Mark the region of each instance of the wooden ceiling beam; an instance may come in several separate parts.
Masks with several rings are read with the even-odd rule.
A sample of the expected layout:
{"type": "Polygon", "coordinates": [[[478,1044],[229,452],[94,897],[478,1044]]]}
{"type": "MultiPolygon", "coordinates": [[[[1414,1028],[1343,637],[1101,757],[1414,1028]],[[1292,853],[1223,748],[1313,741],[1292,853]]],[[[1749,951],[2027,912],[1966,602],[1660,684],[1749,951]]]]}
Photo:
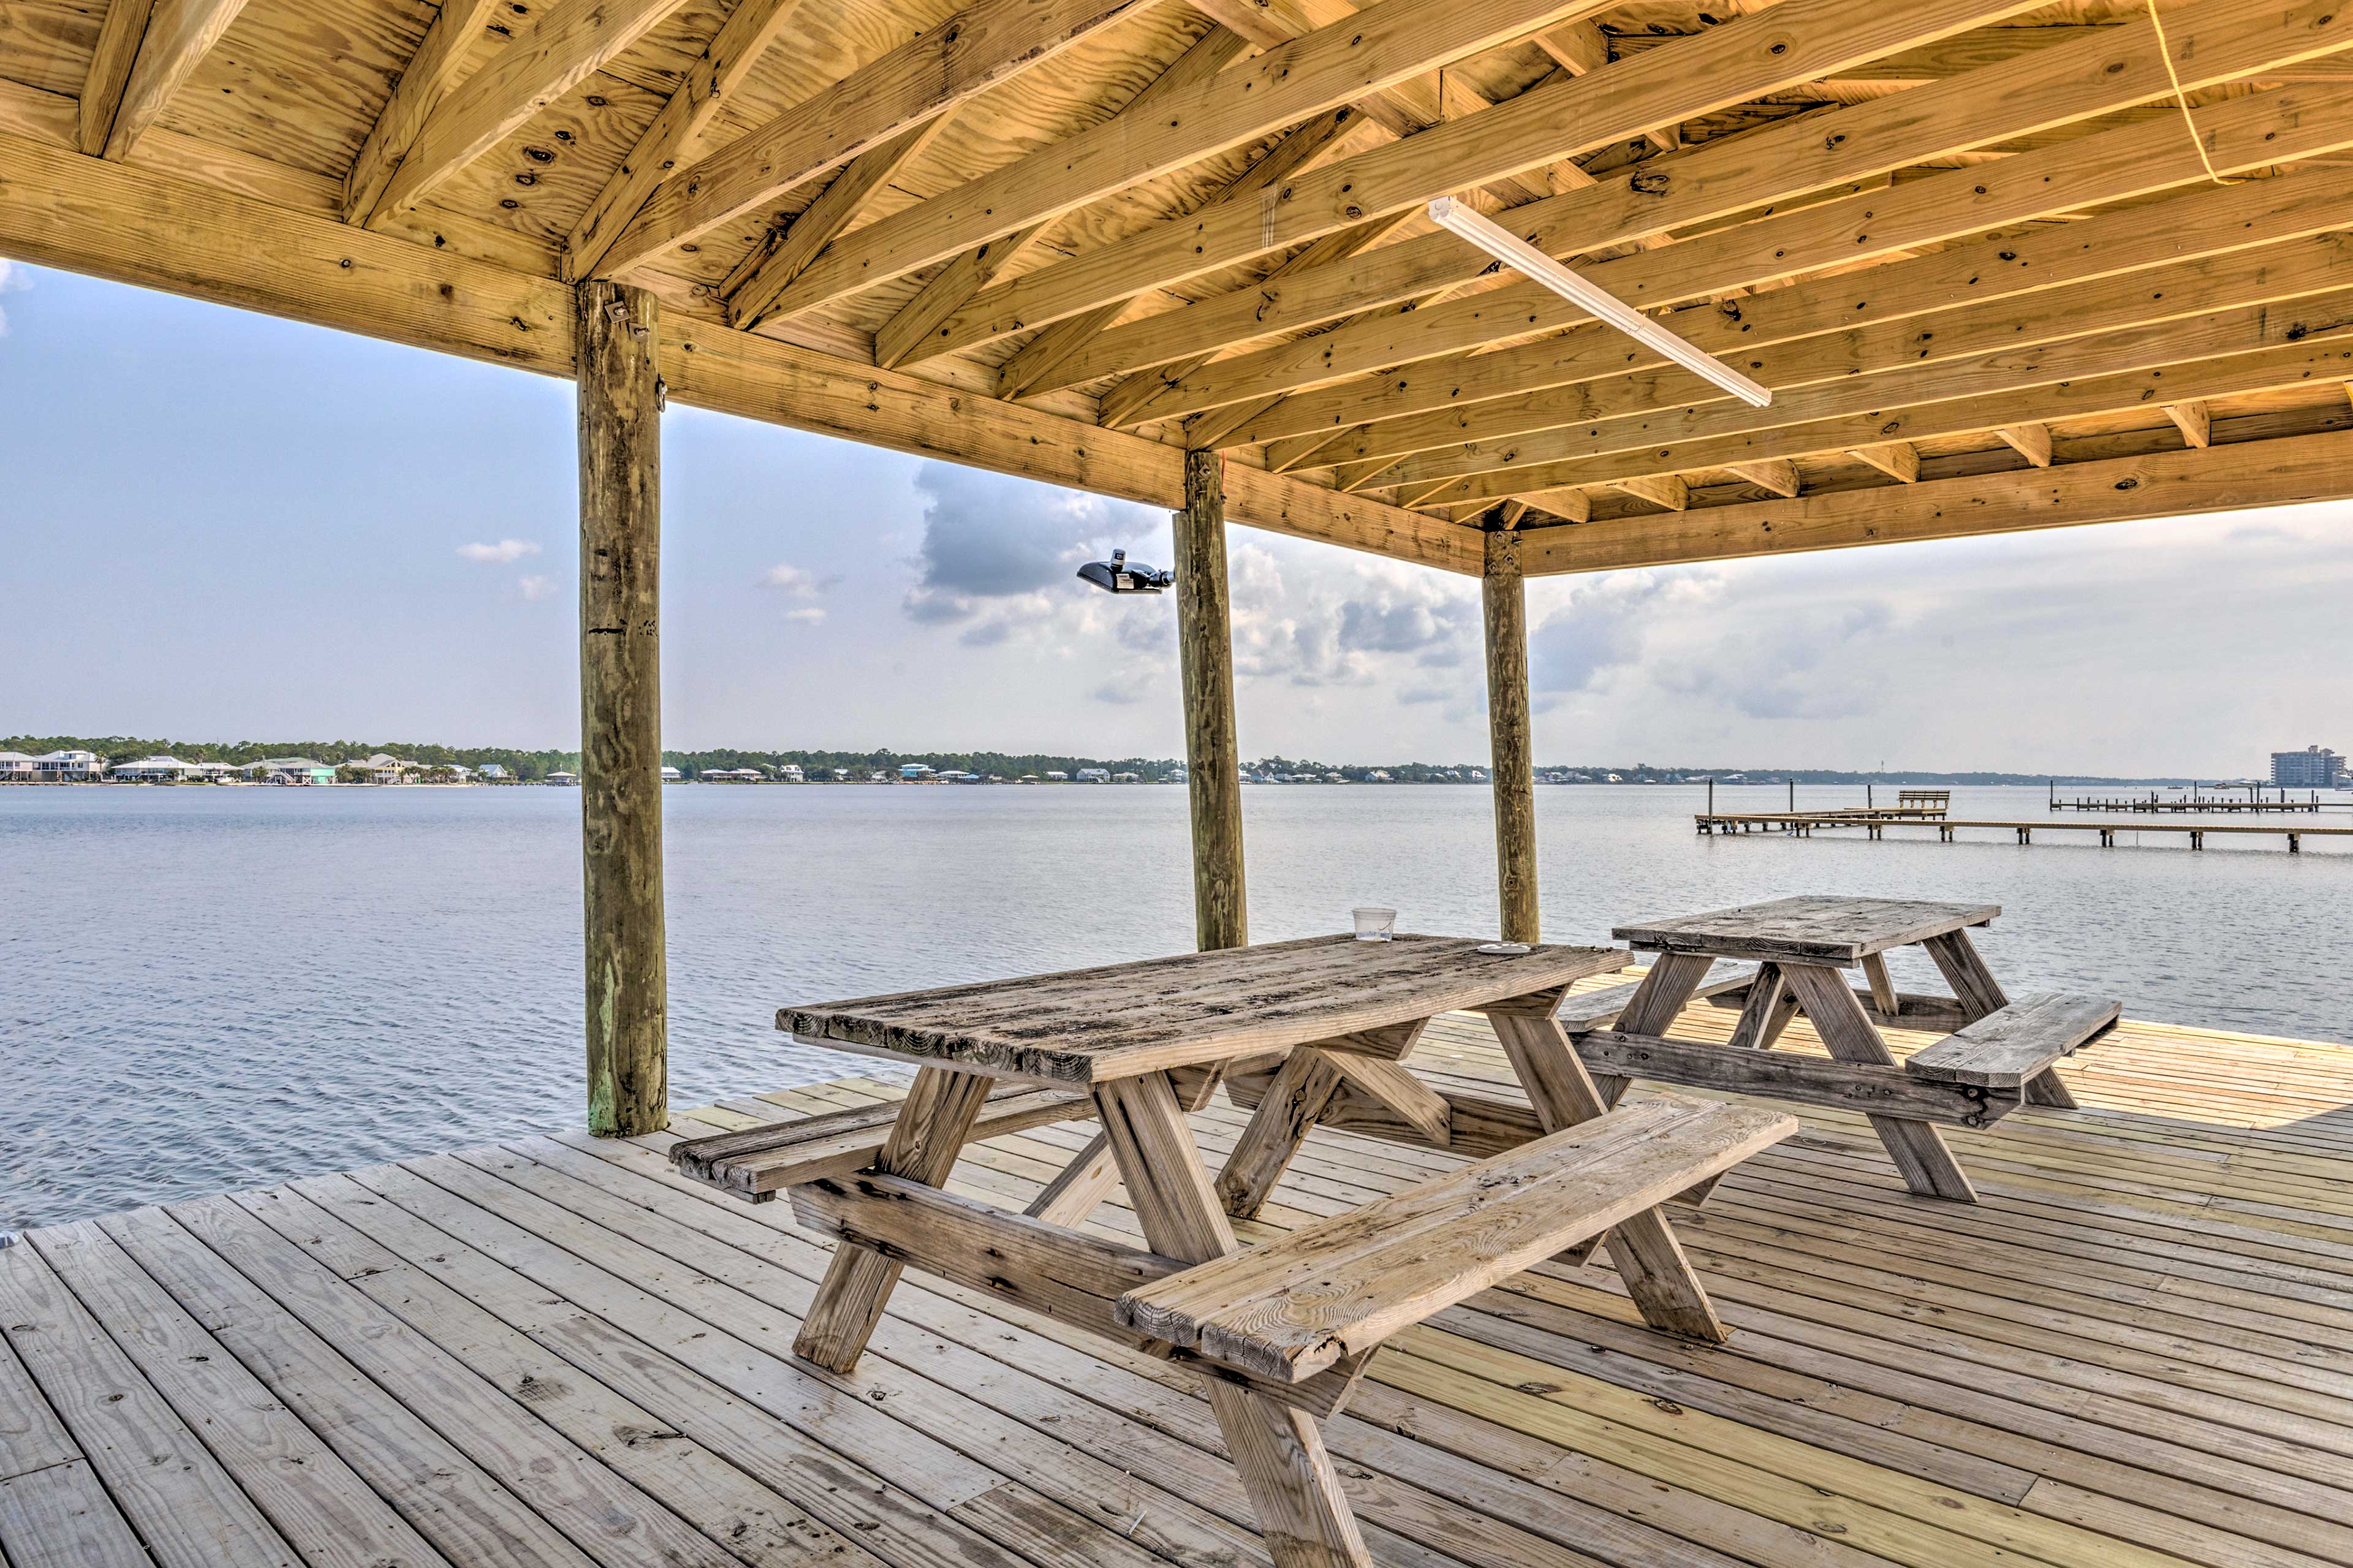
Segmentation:
{"type": "Polygon", "coordinates": [[[2335,500],[2353,495],[2353,430],[2058,465],[2043,471],[2009,475],[1997,485],[1974,475],[1897,488],[1876,487],[1768,501],[1692,509],[1671,518],[1650,515],[1523,531],[1523,569],[1531,574],[1558,574],[1757,557],[2335,500]]]}
{"type": "Polygon", "coordinates": [[[344,222],[359,223],[370,216],[426,121],[463,76],[498,14],[505,9],[510,0],[445,0],[378,115],[345,177],[342,205],[344,222]]]}
{"type": "MultiPolygon", "coordinates": [[[[1333,151],[1363,120],[1354,106],[1342,105],[1286,133],[1273,147],[1208,197],[1202,207],[1240,200],[1262,192],[1333,151]]],[[[1135,302],[1134,295],[1117,299],[1052,324],[999,367],[996,392],[1000,398],[1020,396],[1121,316],[1135,302]]]]}
{"type": "MultiPolygon", "coordinates": [[[[2217,313],[2197,344],[2177,352],[2083,353],[2081,374],[2051,379],[2042,367],[2022,367],[2014,378],[1991,374],[1972,378],[1959,396],[1920,401],[1918,384],[1888,387],[1888,403],[1873,408],[1829,408],[1805,420],[1767,430],[1626,450],[1584,458],[1501,468],[1460,479],[1452,497],[1482,501],[1568,483],[1597,484],[1624,474],[1706,467],[1770,456],[1802,457],[1841,452],[1881,439],[1912,440],[1991,433],[2030,416],[2046,422],[2135,413],[2176,395],[2172,388],[2211,395],[2274,389],[2327,377],[2344,364],[2342,331],[2323,328],[2308,345],[2292,336],[2301,323],[2267,324],[2264,307],[2217,313]]],[[[2353,310],[2353,289],[2309,300],[2314,312],[2353,310]]],[[[1411,483],[1428,476],[1403,474],[1399,479],[1411,483]]]]}
{"type": "Polygon", "coordinates": [[[771,120],[761,128],[675,173],[662,182],[603,257],[598,275],[624,276],[662,253],[757,210],[786,193],[985,90],[1044,64],[1078,41],[1161,0],[976,0],[976,4],[771,120]]]}
{"type": "MultiPolygon", "coordinates": [[[[2289,196],[2309,194],[2341,216],[2348,191],[2341,170],[2317,169],[2217,191],[2179,122],[2124,129],[1985,168],[1961,169],[1581,270],[1621,299],[1694,300],[1785,267],[1799,272],[1833,268],[1855,251],[1891,258],[1936,242],[1994,231],[2048,212],[2196,185],[2165,208],[2184,218],[2229,216],[2249,224],[2244,236],[2220,228],[2159,232],[2134,211],[2105,215],[2055,232],[2015,234],[1873,267],[1873,288],[1858,296],[1847,272],[1743,298],[1727,310],[1679,312],[1675,330],[1709,353],[1740,354],[1789,337],[1899,317],[2200,251],[2200,237],[2250,243],[2314,232],[2289,196]],[[2004,253],[2039,258],[2039,264],[2000,261],[2004,253]]],[[[1308,387],[1229,437],[1240,443],[1457,410],[1467,430],[1479,403],[1663,363],[1659,357],[1591,326],[1479,354],[1464,340],[1497,334],[1495,321],[1450,319],[1456,307],[1440,306],[1322,351],[1339,369],[1397,367],[1377,377],[1308,387]]],[[[2200,110],[2198,123],[2219,166],[2233,170],[2342,147],[2353,134],[2353,86],[2284,89],[2200,110]]],[[[1288,345],[1208,367],[1225,387],[1298,385],[1306,380],[1303,354],[1288,345]]],[[[1524,305],[1517,320],[1540,308],[1552,325],[1552,305],[1524,305]]]]}
{"type": "MultiPolygon", "coordinates": [[[[1718,465],[1694,456],[1746,442],[1738,457],[1805,450],[1780,447],[1777,432],[1811,419],[1881,416],[1942,400],[2206,360],[2330,330],[2329,310],[2353,281],[2353,239],[2317,235],[2296,245],[2151,272],[2123,289],[2118,282],[2052,295],[2017,332],[2019,347],[2005,343],[2004,303],[1966,311],[1936,327],[1937,358],[1887,353],[1891,342],[1918,342],[1900,325],[1860,343],[1814,342],[1814,364],[1826,370],[1849,349],[1862,349],[1844,375],[1833,371],[1778,393],[1766,411],[1729,400],[1675,405],[1673,383],[1622,403],[1658,403],[1654,410],[1530,432],[1514,440],[1426,452],[1395,465],[1383,479],[1392,484],[1457,473],[1504,484],[1500,473],[1533,468],[1561,476],[1550,483],[1590,483],[1590,464],[1634,464],[1687,471],[1718,465]]],[[[1651,376],[1632,376],[1595,388],[1607,396],[1651,376]]],[[[1690,389],[1683,371],[1670,380],[1690,389]]]]}
{"type": "MultiPolygon", "coordinates": [[[[2052,467],[2049,422],[2114,417],[2145,412],[2162,399],[2183,392],[2215,398],[2278,392],[2329,384],[2353,373],[2353,345],[2343,332],[2319,341],[2297,342],[2165,367],[1950,400],[1907,409],[1894,416],[1878,413],[1796,425],[1740,444],[1720,443],[1711,454],[1723,461],[1705,464],[1743,473],[1761,463],[1778,463],[1794,469],[1789,458],[1853,452],[1862,437],[1898,430],[1907,441],[1978,436],[2008,439],[2021,414],[2037,416],[2025,429],[2040,433],[2019,448],[2034,468],[2052,467]],[[1730,461],[1731,452],[1787,454],[1730,461]]],[[[1548,487],[1572,475],[1580,484],[1609,483],[1654,466],[1657,460],[1630,453],[1574,469],[1563,467],[1532,478],[1548,487]]],[[[1465,487],[1473,500],[1489,500],[1497,484],[1465,487]]],[[[2353,305],[2353,293],[2334,297],[2353,305]]]]}
{"type": "Polygon", "coordinates": [[[858,156],[833,176],[824,192],[782,229],[771,230],[767,241],[746,256],[722,288],[731,325],[749,331],[768,316],[776,300],[824,247],[853,224],[878,190],[926,149],[953,117],[943,113],[858,156]]]}
{"type": "Polygon", "coordinates": [[[1757,300],[1737,319],[1692,310],[1672,318],[1677,330],[1710,353],[1735,355],[1742,369],[1778,392],[1774,409],[1735,413],[1720,395],[1670,365],[1621,373],[1604,353],[1576,379],[1514,395],[1352,428],[1293,468],[1339,466],[1344,488],[1356,488],[1355,469],[1407,462],[1409,473],[1472,472],[1507,461],[1537,461],[1653,444],[1694,429],[1752,429],[1792,422],[1791,401],[1822,396],[1821,384],[1899,372],[1936,390],[1935,366],[1989,354],[2020,354],[2072,338],[2175,320],[2204,311],[2319,293],[2353,282],[2353,247],[2325,231],[2353,224],[2353,175],[2333,170],[2268,205],[2284,219],[2271,235],[2240,192],[2201,192],[2042,238],[2000,238],[1889,266],[1862,290],[1852,274],[1807,282],[1757,300]],[[2216,205],[2231,206],[2245,223],[2238,230],[2171,228],[2172,222],[2209,216],[2216,205]],[[1954,300],[1936,285],[1957,277],[1987,295],[1954,300]],[[2232,248],[2201,257],[2192,233],[2232,248]],[[2185,254],[2153,267],[2147,262],[2175,250],[2185,254]]]}
{"type": "MultiPolygon", "coordinates": [[[[1043,220],[969,248],[946,263],[874,334],[875,363],[887,368],[902,367],[922,356],[931,337],[953,313],[1026,252],[1054,220],[1043,220]]],[[[1206,80],[1252,47],[1248,37],[1221,25],[1211,29],[1112,116],[1138,123],[1168,95],[1206,80]]]]}
{"type": "Polygon", "coordinates": [[[118,0],[102,21],[78,112],[78,134],[84,153],[121,163],[239,15],[246,0],[118,0]]]}
{"type": "Polygon", "coordinates": [[[76,136],[80,151],[91,157],[102,156],[155,0],[111,0],[102,17],[78,101],[76,136]]]}
{"type": "MultiPolygon", "coordinates": [[[[1769,128],[1691,152],[1654,180],[1623,181],[1514,210],[1504,221],[1551,254],[1575,255],[1664,225],[1679,228],[1872,175],[2022,129],[2089,117],[2170,90],[2154,34],[2144,22],[2044,51],[2011,66],[1769,128]]],[[[1936,176],[1769,219],[1778,228],[1732,227],[1604,265],[1619,297],[1646,306],[1707,296],[1810,269],[1992,226],[2008,209],[2056,210],[2042,192],[2116,184],[2111,154],[2168,172],[2198,160],[2178,121],[2122,129],[2013,158],[1989,169],[1960,170],[1929,192],[1936,176]],[[2003,172],[2028,158],[2047,179],[2030,186],[2003,172]],[[1783,238],[1807,243],[1803,257],[1783,258],[1783,238]]],[[[1136,412],[1130,422],[1169,417],[1398,365],[1587,319],[1573,304],[1532,283],[1518,282],[1405,317],[1220,359],[1136,412]]],[[[1168,341],[1197,350],[1240,344],[1413,296],[1479,275],[1486,258],[1442,232],[1382,247],[1346,267],[1292,278],[1277,291],[1238,290],[1109,333],[1082,371],[1091,375],[1166,359],[1168,341]]],[[[2200,41],[2195,75],[2242,73],[2285,53],[2353,44],[2353,17],[2257,15],[2258,0],[2210,0],[2168,29],[2179,53],[2184,28],[2200,41]]],[[[2226,136],[2254,119],[2287,131],[2337,89],[2302,87],[2200,110],[2206,134],[2226,136]]],[[[988,292],[1025,303],[1039,286],[1027,278],[988,292]]],[[[1628,68],[1624,62],[1585,80],[1601,81],[1628,68]]],[[[1661,49],[1643,58],[1672,60],[1678,51],[1661,49]]],[[[1723,37],[1723,27],[1682,47],[1723,37]]],[[[1253,438],[1299,431],[1253,430],[1253,438]]]]}
{"type": "MultiPolygon", "coordinates": [[[[951,257],[967,247],[1166,174],[1364,98],[1440,65],[1512,40],[1596,6],[1602,0],[1386,0],[1234,67],[1169,101],[1152,134],[1097,125],[860,230],[859,241],[820,259],[780,304],[781,314],[795,315],[951,257]]],[[[1145,273],[1122,287],[1118,281],[1028,324],[1044,325],[1166,280],[1145,273]]],[[[1186,229],[1274,216],[1275,203],[1218,207],[1174,222],[1186,229]]],[[[1558,153],[1503,168],[1465,170],[1460,184],[1470,184],[1551,161],[1558,153]]],[[[1500,109],[1456,123],[1482,125],[1501,120],[1546,90],[1539,89],[1500,109]]],[[[1377,214],[1370,205],[1298,237],[1304,240],[1377,214]]],[[[1381,151],[1393,152],[1446,136],[1454,125],[1440,125],[1381,151]]],[[[1328,170],[1293,180],[1285,195],[1322,186],[1328,170]]]]}
{"type": "Polygon", "coordinates": [[[412,207],[630,47],[679,9],[685,0],[571,0],[550,6],[487,64],[445,97],[428,113],[365,222],[375,228],[412,207]]]}
{"type": "MultiPolygon", "coordinates": [[[[1068,384],[1046,380],[1124,315],[1141,295],[1131,295],[1091,309],[1048,326],[1000,369],[998,395],[1011,397],[1068,384]]],[[[1299,147],[1303,138],[1314,138],[1329,116],[1293,131],[1276,149],[1199,205],[1229,202],[1268,186],[1329,153],[1336,135],[1299,147]]],[[[1262,283],[1301,269],[1342,261],[1381,241],[1410,216],[1400,212],[1328,234],[1273,268],[1262,283]]],[[[1488,188],[1506,206],[1542,198],[1558,188],[1587,188],[1596,183],[1579,165],[1566,157],[1546,168],[1544,184],[1512,176],[1488,188]]],[[[1601,40],[1598,26],[1588,19],[1578,19],[1537,36],[1535,42],[1565,68],[1582,74],[1593,54],[1586,40],[1601,40]]],[[[1289,23],[1249,0],[1214,0],[1207,8],[1215,16],[1236,15],[1229,26],[1252,28],[1251,40],[1268,47],[1294,37],[1289,23]]],[[[1426,128],[1407,106],[1398,89],[1372,95],[1356,106],[1394,137],[1426,128]]],[[[1129,399],[1151,396],[1152,378],[1180,379],[1197,362],[1136,373],[1102,399],[1106,410],[1117,410],[1129,399]]],[[[1475,88],[1440,75],[1441,100],[1463,99],[1470,113],[1493,107],[1495,100],[1475,88]]],[[[1445,119],[1451,102],[1439,102],[1439,116],[1445,119]]],[[[1607,44],[1602,41],[1599,58],[1607,62],[1607,44]]],[[[1119,423],[1107,412],[1103,423],[1119,423]]]]}
{"type": "MultiPolygon", "coordinates": [[[[157,170],[92,161],[68,149],[0,132],[0,254],[67,270],[561,378],[572,375],[573,289],[564,282],[268,203],[157,170]]],[[[695,406],[1044,480],[1167,510],[1182,505],[1184,453],[1177,448],[729,329],[681,296],[664,299],[662,363],[672,399],[695,406]]],[[[1225,495],[1232,521],[1474,575],[1482,570],[1482,546],[1475,531],[1229,463],[1225,495]]]]}
{"type": "MultiPolygon", "coordinates": [[[[1722,26],[1672,50],[1538,87],[1496,108],[1325,166],[1290,183],[1282,201],[1260,213],[1228,209],[1163,224],[982,292],[949,326],[944,341],[959,349],[1047,323],[1143,287],[1170,285],[1493,178],[1605,146],[1648,125],[1703,113],[1796,83],[1829,61],[1856,58],[2024,8],[2011,0],[1937,0],[1895,10],[1858,0],[1784,0],[1770,12],[1722,26]]],[[[1368,291],[1350,285],[1324,292],[1345,300],[1345,309],[1317,315],[1317,322],[1469,281],[1488,268],[1489,259],[1449,234],[1435,249],[1418,238],[1318,272],[1346,277],[1364,267],[1393,286],[1398,272],[1388,250],[1445,258],[1435,265],[1404,268],[1413,286],[1368,291]]],[[[1661,227],[1651,197],[1615,181],[1513,210],[1564,211],[1590,203],[1628,216],[1613,244],[1661,227]]],[[[1215,346],[1226,339],[1215,332],[1190,335],[1175,323],[1199,310],[1192,306],[1155,320],[1155,351],[1104,368],[1131,370],[1215,346]]],[[[1264,315],[1246,309],[1234,338],[1262,336],[1274,328],[1264,315]]],[[[1288,283],[1270,300],[1264,291],[1240,290],[1267,309],[1292,295],[1288,283]]],[[[1168,416],[1156,404],[1129,422],[1168,416]]]]}
{"type": "Polygon", "coordinates": [[[575,225],[564,249],[565,277],[573,279],[594,276],[611,245],[659,184],[681,163],[699,153],[721,109],[738,92],[804,0],[742,0],[649,127],[575,225]]]}

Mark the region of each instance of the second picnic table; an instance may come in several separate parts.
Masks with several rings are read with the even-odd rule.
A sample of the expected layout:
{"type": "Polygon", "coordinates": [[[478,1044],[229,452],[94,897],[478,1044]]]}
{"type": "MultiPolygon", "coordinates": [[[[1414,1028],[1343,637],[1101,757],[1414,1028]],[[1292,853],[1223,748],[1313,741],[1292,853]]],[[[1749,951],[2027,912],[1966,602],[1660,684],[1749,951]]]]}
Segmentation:
{"type": "Polygon", "coordinates": [[[1630,1079],[1743,1093],[1864,1113],[1914,1193],[1971,1203],[1977,1195],[1936,1124],[1981,1129],[2024,1103],[2069,1110],[2075,1104],[2052,1065],[2115,1026],[2121,1007],[2114,999],[2046,992],[2010,1001],[1968,934],[2000,915],[1999,905],[1808,895],[1613,928],[1635,952],[1654,954],[1648,973],[1634,985],[1578,996],[1562,1015],[1606,1100],[1614,1103],[1630,1079]],[[1687,1005],[1700,998],[1741,1010],[1727,1044],[1672,1039],[1666,1032],[1687,1005]],[[1889,950],[1922,946],[1953,993],[1947,996],[1897,992],[1885,963],[1889,950]],[[1802,1010],[1832,1060],[1771,1050],[1787,1024],[1802,1010]],[[1900,1060],[1879,1032],[1881,1026],[1948,1031],[1947,1037],[1900,1060]],[[1755,962],[1756,970],[1710,983],[1718,960],[1755,962]],[[1858,968],[1866,984],[1854,988],[1842,971],[1858,968]]]}
{"type": "Polygon", "coordinates": [[[797,1219],[839,1242],[795,1343],[795,1353],[839,1373],[853,1370],[903,1268],[911,1266],[1198,1372],[1279,1568],[1353,1568],[1371,1563],[1316,1424],[1345,1402],[1382,1340],[1528,1267],[1607,1244],[1631,1299],[1653,1328],[1715,1342],[1727,1337],[1660,1207],[1795,1131],[1794,1118],[1761,1108],[1663,1098],[1610,1109],[1554,1016],[1576,981],[1625,965],[1622,950],[1546,946],[1504,951],[1472,939],[1402,935],[1388,942],[1324,938],[782,1010],[777,1024],[800,1038],[918,1066],[909,1095],[885,1116],[857,1110],[681,1142],[670,1151],[679,1170],[753,1202],[788,1193],[797,1219]],[[1228,1215],[1254,1206],[1317,1115],[1344,1094],[1421,1140],[1489,1156],[1244,1250],[1228,1215]],[[1506,1134],[1418,1080],[1401,1062],[1432,1016],[1459,1008],[1488,1013],[1533,1107],[1506,1134]],[[941,1190],[966,1142],[1029,1126],[1095,1119],[1103,1131],[1022,1214],[941,1190]],[[1255,1065],[1282,1080],[1288,1110],[1257,1115],[1220,1183],[1212,1183],[1186,1121],[1236,1067],[1255,1065]],[[1149,1251],[1074,1228],[1122,1182],[1149,1251]]]}

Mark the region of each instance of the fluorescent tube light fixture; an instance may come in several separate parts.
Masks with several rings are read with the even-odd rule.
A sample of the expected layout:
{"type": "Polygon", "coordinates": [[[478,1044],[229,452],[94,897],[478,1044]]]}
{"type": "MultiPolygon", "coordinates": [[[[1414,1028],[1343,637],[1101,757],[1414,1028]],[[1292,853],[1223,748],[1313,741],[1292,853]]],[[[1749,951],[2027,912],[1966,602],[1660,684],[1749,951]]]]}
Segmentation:
{"type": "Polygon", "coordinates": [[[1599,320],[1633,338],[1668,359],[1755,407],[1768,406],[1772,396],[1770,390],[1699,349],[1467,205],[1442,196],[1428,204],[1429,217],[1500,261],[1590,311],[1599,320]]]}

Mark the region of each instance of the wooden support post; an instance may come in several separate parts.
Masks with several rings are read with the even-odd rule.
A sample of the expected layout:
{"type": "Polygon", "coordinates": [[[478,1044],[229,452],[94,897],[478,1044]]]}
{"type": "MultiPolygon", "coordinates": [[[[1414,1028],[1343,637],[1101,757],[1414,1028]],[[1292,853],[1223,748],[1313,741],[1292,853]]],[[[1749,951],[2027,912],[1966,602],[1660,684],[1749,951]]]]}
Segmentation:
{"type": "Polygon", "coordinates": [[[663,892],[659,635],[659,467],[662,393],[658,359],[659,325],[657,298],[640,289],[601,281],[582,285],[575,297],[580,479],[579,589],[588,1121],[591,1132],[602,1136],[638,1136],[667,1127],[666,939],[663,892]]]}
{"type": "Polygon", "coordinates": [[[1187,451],[1185,461],[1185,506],[1174,518],[1181,677],[1187,735],[1198,944],[1202,951],[1247,945],[1248,934],[1223,489],[1223,458],[1212,450],[1187,451]]]}
{"type": "Polygon", "coordinates": [[[1502,935],[1506,942],[1535,942],[1540,941],[1525,588],[1521,569],[1521,540],[1516,530],[1497,528],[1486,533],[1482,597],[1502,935]]]}

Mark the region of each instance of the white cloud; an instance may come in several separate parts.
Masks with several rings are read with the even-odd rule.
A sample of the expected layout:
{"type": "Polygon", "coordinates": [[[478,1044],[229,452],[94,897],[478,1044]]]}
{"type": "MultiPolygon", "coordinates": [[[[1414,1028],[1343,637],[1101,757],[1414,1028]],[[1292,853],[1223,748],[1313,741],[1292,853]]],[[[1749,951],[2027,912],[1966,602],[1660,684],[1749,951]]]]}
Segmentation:
{"type": "Polygon", "coordinates": [[[815,597],[827,585],[807,569],[786,563],[775,565],[760,577],[758,584],[797,597],[815,597]]]}
{"type": "MultiPolygon", "coordinates": [[[[27,290],[33,286],[31,270],[19,263],[0,258],[0,295],[27,290]]],[[[5,310],[0,310],[0,336],[5,336],[8,330],[8,321],[5,310]]]]}
{"type": "Polygon", "coordinates": [[[814,625],[821,624],[826,620],[828,613],[824,608],[816,605],[793,609],[786,613],[782,618],[787,621],[814,625]]]}
{"type": "Polygon", "coordinates": [[[461,559],[475,563],[505,564],[512,563],[526,555],[538,554],[542,547],[534,542],[507,539],[494,543],[472,542],[459,546],[457,552],[461,559]]]}
{"type": "Polygon", "coordinates": [[[519,581],[519,585],[524,598],[528,601],[537,601],[554,595],[562,586],[552,577],[533,574],[522,577],[519,581]]]}

